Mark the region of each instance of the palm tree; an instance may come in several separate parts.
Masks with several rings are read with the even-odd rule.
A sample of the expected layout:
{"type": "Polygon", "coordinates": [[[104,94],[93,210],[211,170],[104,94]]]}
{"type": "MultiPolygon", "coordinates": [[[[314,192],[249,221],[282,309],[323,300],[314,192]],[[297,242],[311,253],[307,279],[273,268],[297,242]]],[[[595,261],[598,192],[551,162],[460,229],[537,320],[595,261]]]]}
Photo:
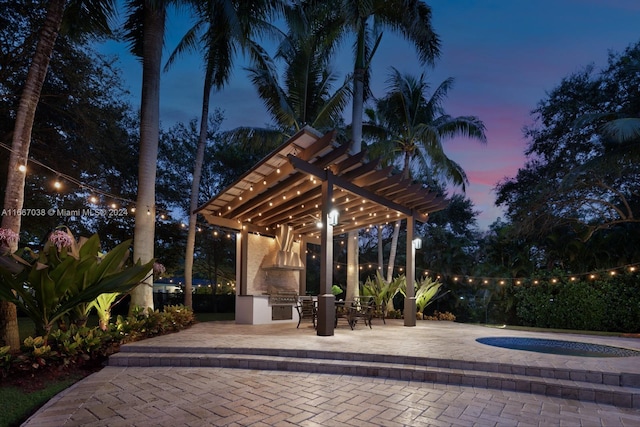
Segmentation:
{"type": "MultiPolygon", "coordinates": [[[[4,209],[11,211],[20,211],[24,204],[25,173],[20,170],[20,166],[25,166],[28,158],[32,131],[36,110],[58,34],[63,26],[68,35],[110,35],[109,21],[115,9],[113,0],[76,0],[69,2],[65,0],[49,0],[46,4],[46,13],[30,65],[23,90],[20,97],[12,139],[12,147],[10,155],[4,204],[4,209]]],[[[13,348],[19,348],[16,307],[3,301],[0,304],[0,325],[4,325],[0,331],[0,337],[13,348]]],[[[1,227],[19,233],[21,228],[21,215],[3,215],[1,227]]],[[[17,242],[9,248],[13,253],[17,248],[17,242]]]]}
{"type": "MultiPolygon", "coordinates": [[[[364,104],[368,90],[367,83],[369,79],[369,64],[382,37],[382,33],[377,33],[378,30],[389,29],[401,35],[415,47],[421,64],[431,64],[435,58],[439,56],[439,40],[431,25],[431,8],[421,0],[336,0],[334,7],[342,11],[344,33],[355,35],[354,52],[353,90],[351,133],[351,152],[355,154],[361,151],[364,104]]],[[[351,231],[348,240],[348,259],[355,264],[356,277],[347,278],[347,295],[354,295],[358,292],[357,267],[358,254],[358,231],[351,231]]]]}
{"type": "MultiPolygon", "coordinates": [[[[403,173],[407,179],[411,178],[413,169],[431,172],[432,179],[441,177],[464,190],[468,180],[463,168],[444,153],[443,141],[457,137],[472,138],[486,144],[485,127],[481,120],[474,116],[452,117],[446,114],[442,104],[453,84],[453,79],[447,79],[439,85],[429,98],[429,84],[422,73],[419,78],[409,75],[403,75],[393,67],[390,74],[388,92],[385,97],[377,101],[375,114],[376,120],[365,123],[363,130],[378,143],[372,149],[372,153],[378,151],[400,160],[403,173]]],[[[398,236],[400,227],[398,222],[394,229],[387,273],[387,281],[392,279],[398,236]]]]}
{"type": "Polygon", "coordinates": [[[365,94],[368,90],[365,86],[368,76],[368,65],[382,37],[382,33],[374,34],[380,30],[389,29],[401,35],[411,43],[417,50],[418,58],[422,64],[432,64],[435,58],[439,56],[439,48],[440,42],[431,25],[431,8],[421,0],[339,0],[335,6],[341,11],[344,22],[343,28],[346,33],[355,35],[354,54],[352,121],[352,152],[356,153],[360,151],[362,136],[362,124],[364,109],[365,94]]]}
{"type": "MultiPolygon", "coordinates": [[[[141,59],[143,76],[142,80],[138,188],[135,217],[133,259],[145,263],[154,258],[155,218],[155,187],[159,134],[159,102],[161,61],[168,0],[130,0],[127,6],[129,12],[125,26],[125,38],[129,43],[131,53],[141,59]]],[[[130,310],[137,306],[144,309],[153,307],[153,292],[152,283],[143,282],[132,291],[130,310]]]]}
{"type": "Polygon", "coordinates": [[[338,14],[331,10],[330,4],[320,2],[313,7],[295,4],[285,8],[285,17],[288,33],[279,46],[273,60],[261,46],[253,45],[252,50],[254,65],[247,69],[251,80],[278,128],[276,132],[290,136],[307,124],[321,131],[332,129],[342,122],[342,114],[350,98],[349,77],[333,92],[333,88],[337,80],[337,76],[331,69],[331,59],[335,45],[334,41],[339,35],[338,14]],[[279,76],[276,60],[284,61],[284,72],[279,76]]]}
{"type": "Polygon", "coordinates": [[[199,134],[191,190],[189,214],[189,227],[186,245],[185,262],[185,305],[192,308],[192,280],[197,216],[194,212],[198,206],[199,190],[208,131],[210,97],[212,89],[221,89],[229,81],[235,53],[238,48],[246,50],[253,34],[275,31],[266,19],[272,18],[272,13],[282,8],[282,0],[264,0],[248,2],[240,2],[228,0],[211,0],[196,4],[198,20],[182,39],[168,60],[165,70],[184,52],[198,50],[202,53],[205,65],[205,75],[199,134]]]}

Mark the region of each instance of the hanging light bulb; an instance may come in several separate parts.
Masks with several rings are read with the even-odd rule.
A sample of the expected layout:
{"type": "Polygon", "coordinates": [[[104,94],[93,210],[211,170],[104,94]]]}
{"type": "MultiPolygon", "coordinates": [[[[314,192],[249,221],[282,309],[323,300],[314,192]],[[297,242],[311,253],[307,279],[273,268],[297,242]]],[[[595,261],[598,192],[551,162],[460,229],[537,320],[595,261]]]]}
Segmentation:
{"type": "Polygon", "coordinates": [[[25,173],[27,169],[26,166],[27,165],[21,164],[18,166],[18,170],[21,172],[25,173]]]}

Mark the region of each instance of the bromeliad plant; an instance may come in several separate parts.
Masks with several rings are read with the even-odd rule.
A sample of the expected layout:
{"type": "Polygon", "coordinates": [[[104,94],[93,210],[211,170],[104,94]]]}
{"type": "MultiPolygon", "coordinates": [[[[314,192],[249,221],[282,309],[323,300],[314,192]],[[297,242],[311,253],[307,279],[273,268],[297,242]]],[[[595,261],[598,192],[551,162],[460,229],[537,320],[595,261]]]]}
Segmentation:
{"type": "Polygon", "coordinates": [[[398,276],[389,283],[383,278],[378,270],[374,279],[368,278],[362,286],[361,293],[364,296],[372,296],[376,305],[376,310],[382,310],[381,316],[387,315],[394,310],[393,299],[398,292],[400,292],[405,280],[405,275],[398,276]]]}
{"type": "MultiPolygon", "coordinates": [[[[415,296],[416,300],[417,316],[424,318],[424,310],[431,302],[435,301],[435,298],[443,284],[438,281],[433,281],[430,277],[426,277],[419,282],[414,283],[415,296]]],[[[406,297],[406,280],[405,276],[399,276],[396,280],[400,281],[398,290],[402,295],[406,297]]]]}
{"type": "Polygon", "coordinates": [[[129,267],[125,267],[131,241],[125,241],[103,256],[99,255],[100,243],[98,235],[77,242],[65,227],[52,232],[41,253],[36,253],[25,247],[15,253],[0,257],[0,298],[15,304],[35,322],[37,335],[47,336],[56,322],[62,321],[67,316],[79,325],[83,325],[92,302],[105,293],[127,293],[146,277],[152,270],[153,260],[145,264],[137,263],[129,267]]]}
{"type": "Polygon", "coordinates": [[[111,308],[119,294],[117,293],[105,293],[98,296],[88,307],[89,312],[94,307],[99,319],[99,325],[100,329],[104,331],[107,330],[111,316],[111,308]]]}
{"type": "Polygon", "coordinates": [[[425,277],[419,284],[419,286],[415,293],[416,299],[416,304],[419,317],[420,315],[424,320],[424,310],[430,303],[434,301],[434,298],[438,293],[442,285],[438,280],[434,281],[429,277],[425,277]]]}

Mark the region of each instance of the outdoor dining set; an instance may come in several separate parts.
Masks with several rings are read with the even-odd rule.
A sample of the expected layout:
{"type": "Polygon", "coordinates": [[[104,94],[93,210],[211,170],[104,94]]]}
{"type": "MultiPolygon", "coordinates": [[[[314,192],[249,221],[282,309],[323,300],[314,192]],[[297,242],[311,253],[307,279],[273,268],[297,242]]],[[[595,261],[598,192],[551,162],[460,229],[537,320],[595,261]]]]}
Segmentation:
{"type": "MultiPolygon", "coordinates": [[[[360,296],[347,301],[343,300],[335,300],[335,322],[334,327],[338,327],[339,322],[346,322],[353,331],[359,321],[363,322],[365,326],[372,328],[372,319],[376,317],[381,313],[372,297],[360,296]]],[[[298,329],[303,320],[310,320],[316,329],[317,316],[318,312],[317,300],[312,297],[299,297],[296,306],[299,316],[298,329]]],[[[381,316],[383,321],[385,316],[381,316]]]]}

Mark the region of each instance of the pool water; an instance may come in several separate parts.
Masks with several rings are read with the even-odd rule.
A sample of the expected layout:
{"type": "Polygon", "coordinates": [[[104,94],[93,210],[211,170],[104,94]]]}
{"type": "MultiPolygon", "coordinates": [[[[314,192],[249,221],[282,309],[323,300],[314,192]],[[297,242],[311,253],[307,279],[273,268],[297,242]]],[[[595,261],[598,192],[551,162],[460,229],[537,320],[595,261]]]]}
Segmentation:
{"type": "Polygon", "coordinates": [[[484,338],[479,338],[475,341],[484,344],[504,348],[560,355],[587,357],[629,357],[640,356],[640,351],[605,345],[561,340],[515,337],[486,337],[484,338]]]}

